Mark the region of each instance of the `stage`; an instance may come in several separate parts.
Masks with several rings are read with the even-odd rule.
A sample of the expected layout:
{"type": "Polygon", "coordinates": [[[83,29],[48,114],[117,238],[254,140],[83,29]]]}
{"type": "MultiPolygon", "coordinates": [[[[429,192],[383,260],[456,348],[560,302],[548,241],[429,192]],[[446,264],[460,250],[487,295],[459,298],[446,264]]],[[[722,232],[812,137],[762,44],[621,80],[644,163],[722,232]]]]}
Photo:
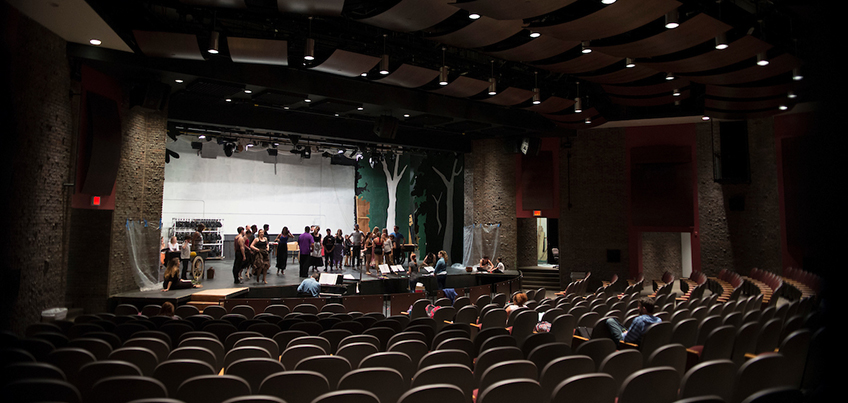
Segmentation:
{"type": "MultiPolygon", "coordinates": [[[[176,306],[189,303],[202,309],[204,305],[215,304],[252,299],[271,301],[283,299],[304,300],[298,297],[297,288],[303,279],[299,275],[299,263],[289,257],[286,271],[277,275],[276,260],[272,256],[270,269],[265,278],[266,284],[256,280],[252,275],[250,279],[243,278],[240,284],[235,284],[232,273],[233,259],[207,260],[204,264],[208,274],[210,269],[215,270],[212,278],[201,279],[202,288],[197,288],[167,291],[156,290],[148,291],[133,291],[117,294],[110,297],[109,304],[112,311],[118,304],[131,304],[140,307],[150,304],[160,305],[166,301],[172,303],[176,306]]],[[[410,293],[409,280],[406,274],[382,274],[377,270],[372,269],[370,275],[353,267],[343,267],[342,270],[327,271],[328,273],[339,274],[345,277],[341,286],[324,289],[329,299],[338,302],[356,296],[385,296],[385,300],[391,299],[389,295],[410,293]]],[[[520,279],[517,271],[508,271],[502,274],[491,274],[484,272],[467,273],[465,269],[461,269],[449,267],[445,287],[456,289],[460,296],[467,291],[472,294],[483,293],[487,287],[495,293],[496,283],[509,282],[509,288],[501,291],[513,291],[515,280],[520,286],[520,279]]],[[[413,298],[430,297],[437,297],[444,294],[440,291],[435,275],[420,275],[418,281],[424,285],[424,290],[413,298]]],[[[310,268],[309,275],[315,272],[310,268]]],[[[323,268],[318,269],[323,273],[323,268]]]]}

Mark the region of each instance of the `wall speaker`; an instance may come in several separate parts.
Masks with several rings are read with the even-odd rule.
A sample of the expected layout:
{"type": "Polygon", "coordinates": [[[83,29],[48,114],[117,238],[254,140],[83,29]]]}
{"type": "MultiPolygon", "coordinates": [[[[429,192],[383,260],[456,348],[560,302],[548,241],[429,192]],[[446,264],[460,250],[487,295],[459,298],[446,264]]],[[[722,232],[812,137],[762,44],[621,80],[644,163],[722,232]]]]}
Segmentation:
{"type": "Polygon", "coordinates": [[[166,84],[158,82],[150,82],[152,83],[141,84],[134,87],[130,93],[130,107],[140,106],[145,109],[160,111],[165,110],[170,93],[170,86],[166,84]]]}
{"type": "Polygon", "coordinates": [[[746,121],[738,122],[720,122],[720,146],[719,151],[714,157],[714,181],[720,183],[750,183],[750,172],[748,138],[747,125],[746,121]]]}
{"type": "Polygon", "coordinates": [[[533,156],[537,155],[540,151],[541,141],[539,138],[531,137],[526,137],[521,140],[520,150],[522,154],[533,156]]]}
{"type": "Polygon", "coordinates": [[[393,117],[389,116],[380,116],[375,122],[374,128],[374,132],[378,137],[386,139],[395,139],[397,132],[399,123],[397,119],[393,117]]]}

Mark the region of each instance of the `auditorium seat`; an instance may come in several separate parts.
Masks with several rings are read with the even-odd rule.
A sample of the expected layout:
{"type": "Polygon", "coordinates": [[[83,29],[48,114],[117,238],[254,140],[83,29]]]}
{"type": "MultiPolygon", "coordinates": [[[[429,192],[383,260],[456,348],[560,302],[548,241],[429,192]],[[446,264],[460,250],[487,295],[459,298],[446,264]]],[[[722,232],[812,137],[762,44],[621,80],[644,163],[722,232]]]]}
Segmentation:
{"type": "Polygon", "coordinates": [[[570,346],[564,343],[558,342],[554,342],[552,343],[547,343],[536,347],[531,351],[527,357],[528,360],[534,363],[539,371],[547,365],[552,360],[557,357],[567,356],[573,354],[570,346]]]}
{"type": "Polygon", "coordinates": [[[119,360],[128,362],[136,365],[141,371],[143,376],[151,376],[154,370],[159,363],[159,359],[155,352],[145,347],[122,347],[115,350],[109,356],[109,360],[119,360]]]}
{"type": "Polygon", "coordinates": [[[497,382],[515,378],[525,378],[534,380],[538,380],[539,375],[539,371],[534,363],[528,360],[511,360],[498,363],[491,366],[482,374],[479,385],[475,385],[477,390],[484,390],[497,382]]]}
{"type": "Polygon", "coordinates": [[[542,401],[542,389],[538,382],[531,379],[511,379],[495,383],[479,393],[476,402],[479,403],[513,403],[517,401],[526,401],[535,402],[542,401]]]}
{"type": "MultiPolygon", "coordinates": [[[[549,401],[554,393],[557,386],[567,379],[576,376],[595,372],[595,365],[590,357],[582,355],[572,355],[563,357],[557,357],[550,361],[540,372],[539,381],[543,391],[543,402],[549,401]]],[[[613,398],[619,389],[611,387],[613,398]]],[[[641,357],[639,357],[640,362],[641,364],[641,357]]],[[[582,387],[585,385],[575,386],[582,387]]],[[[612,381],[611,385],[615,385],[612,381]]]]}
{"type": "Polygon", "coordinates": [[[36,378],[45,379],[51,379],[67,381],[66,377],[62,370],[54,365],[42,362],[22,362],[5,365],[0,369],[0,377],[3,383],[7,383],[23,379],[32,379],[36,378]]]}
{"type": "MultiPolygon", "coordinates": [[[[329,386],[329,390],[336,390],[340,379],[347,373],[352,370],[350,362],[344,357],[333,355],[320,355],[305,358],[296,364],[295,370],[300,371],[313,371],[319,373],[325,377],[329,386]]],[[[380,354],[387,354],[385,353],[377,353],[380,354]]]]}
{"type": "Polygon", "coordinates": [[[615,381],[614,390],[618,391],[625,379],[637,371],[643,369],[644,363],[643,355],[639,350],[633,349],[623,349],[609,354],[601,362],[598,368],[598,372],[609,374],[615,381]]]}
{"type": "MultiPolygon", "coordinates": [[[[552,389],[550,396],[543,396],[543,402],[558,403],[576,402],[597,403],[614,403],[617,395],[615,385],[617,384],[611,375],[604,373],[585,373],[567,378],[563,380],[552,389]]],[[[547,389],[545,387],[543,394],[547,389]]]]}
{"type": "Polygon", "coordinates": [[[180,400],[186,403],[222,403],[228,399],[251,394],[251,390],[249,384],[244,380],[239,377],[230,375],[201,375],[189,379],[181,384],[175,397],[180,400]]]}
{"type": "Polygon", "coordinates": [[[404,340],[406,341],[401,341],[394,344],[387,350],[390,352],[398,352],[406,354],[409,358],[411,363],[413,362],[418,363],[429,351],[429,349],[425,342],[420,340],[404,340]]]}
{"type": "Polygon", "coordinates": [[[214,375],[218,372],[207,362],[191,359],[170,359],[159,364],[154,371],[152,377],[162,383],[165,387],[169,396],[175,396],[180,385],[186,380],[195,376],[204,375],[214,375]]]}
{"type": "Polygon", "coordinates": [[[623,382],[618,394],[618,403],[671,403],[677,399],[678,387],[680,380],[680,376],[674,368],[670,367],[655,367],[639,370],[632,374],[623,382]]]}
{"type": "Polygon", "coordinates": [[[340,390],[326,393],[315,398],[311,403],[382,403],[375,394],[365,390],[346,390],[342,391],[340,390]]]}
{"type": "Polygon", "coordinates": [[[168,397],[167,390],[163,383],[149,376],[128,375],[107,377],[95,383],[92,389],[90,398],[85,402],[96,403],[126,403],[132,400],[143,398],[164,398],[168,397]]]}
{"type": "Polygon", "coordinates": [[[222,343],[215,338],[196,337],[183,340],[177,348],[171,351],[168,359],[176,359],[187,358],[198,359],[211,365],[215,368],[216,372],[223,368],[224,358],[226,354],[222,343]]]}
{"type": "Polygon", "coordinates": [[[436,384],[424,385],[409,389],[400,398],[398,403],[431,403],[437,401],[441,403],[465,403],[465,396],[461,389],[454,385],[443,383],[434,383],[436,384]]]}
{"type": "Polygon", "coordinates": [[[69,382],[55,379],[35,378],[17,380],[4,384],[0,390],[3,396],[13,402],[27,403],[34,402],[55,402],[78,403],[82,402],[80,394],[76,387],[69,382]]]}
{"type": "Polygon", "coordinates": [[[474,387],[476,383],[474,374],[467,366],[460,364],[441,364],[424,367],[418,370],[412,378],[411,388],[415,388],[424,385],[442,383],[447,383],[459,387],[465,395],[465,402],[468,403],[472,402],[474,387]]]}
{"type": "Polygon", "coordinates": [[[397,371],[403,376],[405,388],[409,388],[410,382],[417,369],[417,364],[418,360],[413,360],[406,354],[402,352],[390,351],[388,352],[378,352],[365,357],[360,363],[360,368],[375,368],[382,367],[391,368],[397,371]]]}
{"type": "Polygon", "coordinates": [[[663,367],[665,366],[674,368],[678,373],[678,377],[681,377],[685,373],[687,361],[687,350],[682,344],[666,344],[653,351],[647,361],[645,367],[663,367]]]}
{"type": "Polygon", "coordinates": [[[440,350],[436,351],[431,351],[425,355],[417,365],[418,370],[431,366],[443,364],[458,364],[463,365],[471,369],[473,365],[472,359],[465,351],[459,350],[440,350]]]}
{"type": "Polygon", "coordinates": [[[339,345],[343,339],[353,334],[350,330],[342,329],[335,328],[322,331],[319,336],[327,340],[330,344],[330,354],[335,354],[337,350],[339,345]]]}
{"type": "Polygon", "coordinates": [[[170,345],[160,339],[149,337],[134,337],[124,342],[123,347],[141,347],[149,349],[157,355],[157,363],[163,361],[168,358],[171,350],[170,345]]]}
{"type": "Polygon", "coordinates": [[[287,403],[311,403],[319,396],[331,391],[327,379],[319,373],[311,371],[295,370],[288,370],[288,371],[272,374],[265,378],[260,385],[258,393],[264,395],[271,395],[282,399],[287,403]],[[307,385],[310,387],[303,387],[307,385]]]}
{"type": "MultiPolygon", "coordinates": [[[[339,382],[338,391],[359,390],[366,390],[376,395],[380,403],[396,403],[402,394],[407,390],[402,374],[393,369],[384,367],[378,367],[374,368],[361,368],[353,370],[343,376],[339,382]]],[[[452,373],[447,372],[443,376],[452,377],[452,373]]]]}
{"type": "Polygon", "coordinates": [[[252,346],[261,348],[266,350],[271,356],[271,358],[278,360],[281,354],[279,345],[273,339],[266,337],[257,337],[249,337],[243,338],[239,340],[235,343],[234,348],[245,346],[252,346]]]}
{"type": "MultiPolygon", "coordinates": [[[[53,350],[47,357],[46,362],[51,364],[62,370],[70,384],[76,384],[79,370],[83,365],[97,361],[96,357],[91,353],[86,350],[79,348],[68,347],[53,350]]],[[[5,361],[8,362],[16,362],[14,361],[5,361]]]]}
{"type": "MultiPolygon", "coordinates": [[[[348,344],[343,342],[340,346],[336,355],[346,358],[350,363],[352,368],[355,369],[359,368],[360,362],[366,357],[381,350],[379,350],[376,344],[365,342],[355,342],[348,344]]],[[[359,335],[363,337],[368,335],[359,335]]],[[[357,337],[356,335],[350,337],[357,337]]]]}
{"type": "MultiPolygon", "coordinates": [[[[224,360],[223,368],[228,368],[230,364],[236,361],[247,358],[273,358],[269,352],[263,348],[252,346],[244,346],[240,347],[234,348],[226,353],[224,360]]],[[[283,362],[284,366],[285,362],[283,362]]]]}
{"type": "Polygon", "coordinates": [[[234,375],[243,379],[250,384],[251,390],[258,391],[263,380],[274,373],[283,372],[285,369],[283,365],[279,360],[270,358],[246,358],[233,362],[225,368],[225,374],[234,375]]]}
{"type": "Polygon", "coordinates": [[[683,376],[679,386],[679,399],[698,397],[709,395],[717,395],[727,402],[731,400],[735,380],[736,366],[731,360],[714,360],[699,363],[690,368],[683,376]]]}

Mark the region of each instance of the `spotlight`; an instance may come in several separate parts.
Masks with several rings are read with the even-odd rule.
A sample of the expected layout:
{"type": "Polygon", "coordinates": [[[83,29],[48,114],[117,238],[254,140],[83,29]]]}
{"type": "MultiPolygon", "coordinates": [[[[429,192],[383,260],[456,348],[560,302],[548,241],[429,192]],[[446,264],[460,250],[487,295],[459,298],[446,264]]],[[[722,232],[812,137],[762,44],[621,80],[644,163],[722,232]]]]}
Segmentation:
{"type": "Polygon", "coordinates": [[[443,86],[444,86],[448,84],[448,67],[443,65],[440,69],[439,84],[443,86]]]}
{"type": "Polygon", "coordinates": [[[213,54],[218,54],[219,52],[219,48],[220,32],[216,31],[212,31],[210,37],[210,39],[208,49],[208,53],[213,54]]]}
{"type": "Polygon", "coordinates": [[[379,73],[383,75],[385,75],[389,74],[389,57],[387,54],[383,54],[383,55],[380,62],[380,68],[379,73]]]}
{"type": "Polygon", "coordinates": [[[665,27],[668,29],[676,29],[679,25],[679,15],[677,9],[671,11],[665,15],[665,27]]]}
{"type": "Polygon", "coordinates": [[[304,53],[304,60],[309,61],[311,61],[315,59],[315,44],[314,39],[310,38],[307,38],[306,43],[306,45],[304,53]]]}
{"type": "Polygon", "coordinates": [[[587,54],[592,52],[592,50],[590,46],[590,41],[586,40],[587,41],[582,41],[581,46],[581,51],[583,54],[587,54]]]}
{"type": "Polygon", "coordinates": [[[307,146],[306,146],[301,154],[301,156],[303,159],[307,159],[311,158],[311,147],[307,146]]]}
{"type": "Polygon", "coordinates": [[[481,15],[477,13],[471,12],[470,14],[469,12],[468,18],[472,20],[476,20],[482,17],[481,16],[481,15]]]}
{"type": "Polygon", "coordinates": [[[586,124],[591,124],[591,120],[590,118],[586,118],[584,122],[586,124]]]}
{"type": "Polygon", "coordinates": [[[788,110],[788,106],[784,105],[780,105],[779,108],[779,110],[783,111],[788,110]]]}
{"type": "Polygon", "coordinates": [[[533,91],[534,92],[532,102],[535,105],[537,105],[541,103],[541,99],[540,90],[539,88],[534,88],[533,91]]]}
{"type": "Polygon", "coordinates": [[[722,33],[715,37],[715,49],[719,50],[723,50],[728,48],[729,46],[727,42],[726,33],[722,33]]]}
{"type": "Polygon", "coordinates": [[[765,53],[758,53],[757,56],[757,65],[760,66],[765,66],[769,64],[769,62],[765,53]]]}
{"type": "Polygon", "coordinates": [[[184,80],[182,79],[175,79],[175,83],[178,83],[179,84],[184,82],[184,80]]]}
{"type": "Polygon", "coordinates": [[[674,80],[675,78],[673,74],[674,73],[667,73],[666,78],[664,78],[668,81],[674,80]]]}
{"type": "Polygon", "coordinates": [[[709,121],[710,119],[710,117],[706,115],[703,115],[701,118],[702,121],[709,121]]]}
{"type": "Polygon", "coordinates": [[[541,33],[537,31],[531,31],[529,35],[532,38],[537,38],[541,36],[541,33]]]}
{"type": "Polygon", "coordinates": [[[575,98],[574,111],[576,113],[581,113],[582,111],[582,101],[580,97],[576,97],[578,98],[575,98]]]}
{"type": "Polygon", "coordinates": [[[616,0],[601,0],[601,3],[605,5],[608,5],[612,4],[616,2],[616,0]]]}
{"type": "Polygon", "coordinates": [[[631,68],[635,67],[635,62],[633,58],[626,58],[626,63],[625,67],[627,68],[631,68]]]}
{"type": "Polygon", "coordinates": [[[792,99],[797,98],[797,96],[793,91],[789,91],[787,95],[788,98],[792,99]]]}
{"type": "Polygon", "coordinates": [[[795,81],[799,81],[803,79],[803,75],[801,73],[800,68],[794,68],[792,74],[792,79],[795,81]]]}
{"type": "Polygon", "coordinates": [[[674,89],[672,95],[675,97],[679,97],[681,95],[678,89],[674,89]]]}
{"type": "Polygon", "coordinates": [[[101,40],[96,38],[93,38],[89,41],[91,45],[98,46],[102,44],[102,42],[101,40]]]}

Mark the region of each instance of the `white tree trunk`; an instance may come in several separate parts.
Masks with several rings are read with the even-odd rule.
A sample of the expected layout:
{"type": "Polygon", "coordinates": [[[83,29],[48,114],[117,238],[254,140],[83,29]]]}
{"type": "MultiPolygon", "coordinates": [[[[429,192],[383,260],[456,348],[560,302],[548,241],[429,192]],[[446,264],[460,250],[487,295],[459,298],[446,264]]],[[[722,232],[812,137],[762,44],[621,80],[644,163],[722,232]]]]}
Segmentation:
{"type": "Polygon", "coordinates": [[[446,210],[445,233],[443,245],[443,250],[447,251],[451,250],[453,234],[453,214],[454,207],[453,203],[455,178],[463,171],[461,167],[457,172],[456,167],[457,162],[455,159],[450,175],[450,179],[447,179],[439,170],[434,167],[433,169],[441,178],[447,189],[446,196],[446,210]]]}
{"type": "Polygon", "coordinates": [[[440,202],[442,194],[440,193],[438,198],[434,195],[431,196],[435,199],[436,207],[436,214],[435,214],[438,225],[437,233],[441,233],[442,229],[442,225],[439,212],[440,212],[440,202]]]}
{"type": "Polygon", "coordinates": [[[399,182],[403,175],[407,166],[404,166],[400,173],[398,173],[398,168],[400,157],[396,155],[393,172],[390,173],[385,159],[381,161],[382,166],[386,177],[388,197],[387,216],[386,228],[391,232],[396,224],[397,189],[399,182]]]}

